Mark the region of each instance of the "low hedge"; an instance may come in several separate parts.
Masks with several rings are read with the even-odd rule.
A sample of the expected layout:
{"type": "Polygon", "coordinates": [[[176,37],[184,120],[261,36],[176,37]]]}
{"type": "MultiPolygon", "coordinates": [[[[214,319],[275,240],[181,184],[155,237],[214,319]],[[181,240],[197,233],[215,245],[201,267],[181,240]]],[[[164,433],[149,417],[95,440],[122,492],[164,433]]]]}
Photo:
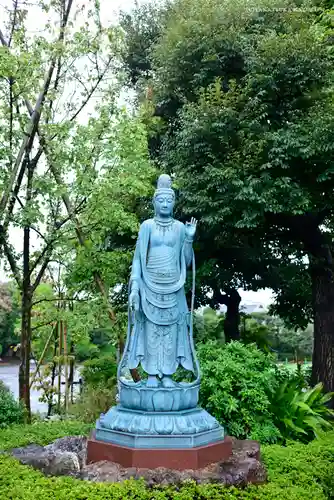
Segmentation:
{"type": "MultiPolygon", "coordinates": [[[[268,468],[270,482],[259,487],[251,486],[243,490],[232,488],[225,488],[220,485],[200,485],[190,482],[179,488],[164,487],[151,489],[146,488],[142,481],[129,480],[119,484],[114,484],[85,482],[67,477],[50,478],[37,471],[22,465],[13,458],[5,454],[0,455],[0,499],[31,500],[46,500],[50,499],[61,500],[192,500],[325,500],[334,499],[334,431],[307,445],[293,443],[285,448],[277,445],[263,447],[263,458],[268,468]]],[[[30,443],[45,444],[62,436],[87,433],[90,426],[75,422],[55,422],[51,423],[37,423],[31,426],[14,426],[0,433],[0,448],[5,449],[30,443]]]]}

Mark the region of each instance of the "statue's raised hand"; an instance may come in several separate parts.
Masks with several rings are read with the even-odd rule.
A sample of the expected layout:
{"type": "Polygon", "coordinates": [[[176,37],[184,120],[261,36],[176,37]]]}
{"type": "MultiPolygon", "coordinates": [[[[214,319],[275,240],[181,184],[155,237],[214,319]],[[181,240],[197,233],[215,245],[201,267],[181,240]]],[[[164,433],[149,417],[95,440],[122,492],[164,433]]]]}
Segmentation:
{"type": "Polygon", "coordinates": [[[193,240],[196,232],[197,222],[198,221],[194,218],[191,218],[191,220],[190,222],[186,222],[185,229],[186,238],[192,240],[193,240]]]}

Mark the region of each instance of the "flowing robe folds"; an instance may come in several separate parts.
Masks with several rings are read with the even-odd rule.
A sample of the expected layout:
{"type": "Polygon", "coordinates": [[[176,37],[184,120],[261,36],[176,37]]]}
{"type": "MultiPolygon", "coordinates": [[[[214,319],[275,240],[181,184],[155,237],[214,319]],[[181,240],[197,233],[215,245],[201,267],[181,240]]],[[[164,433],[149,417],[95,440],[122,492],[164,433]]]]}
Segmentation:
{"type": "Polygon", "coordinates": [[[140,309],[136,314],[130,340],[128,354],[128,366],[131,370],[140,364],[145,372],[150,375],[172,375],[180,365],[187,370],[194,372],[194,368],[190,337],[192,333],[189,328],[189,315],[184,288],[187,266],[191,264],[192,256],[192,248],[191,243],[185,241],[185,225],[175,219],[170,226],[164,227],[151,219],[144,222],[140,229],[133,261],[130,283],[130,288],[135,287],[139,289],[140,301],[140,309]]]}

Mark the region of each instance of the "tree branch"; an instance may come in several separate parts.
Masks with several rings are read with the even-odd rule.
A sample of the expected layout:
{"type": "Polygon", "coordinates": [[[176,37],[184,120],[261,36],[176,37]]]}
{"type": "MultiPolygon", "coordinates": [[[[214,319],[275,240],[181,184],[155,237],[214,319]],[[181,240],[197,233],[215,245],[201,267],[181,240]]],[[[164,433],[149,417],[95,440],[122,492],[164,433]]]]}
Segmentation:
{"type": "Polygon", "coordinates": [[[13,19],[10,36],[8,42],[8,47],[12,46],[11,45],[12,39],[14,34],[16,22],[17,16],[18,0],[14,0],[14,8],[13,19]]]}
{"type": "MultiPolygon", "coordinates": [[[[2,220],[8,201],[11,192],[24,155],[28,153],[29,154],[31,150],[40,119],[43,104],[51,83],[52,76],[56,65],[57,58],[55,55],[51,60],[51,62],[42,89],[39,95],[34,109],[31,115],[30,121],[28,126],[18,154],[10,175],[8,183],[0,201],[0,220],[2,220]]],[[[73,0],[69,0],[68,3],[59,35],[58,42],[64,42],[65,28],[67,23],[73,0]]],[[[3,45],[9,48],[9,46],[0,29],[0,39],[3,45]]]]}
{"type": "Polygon", "coordinates": [[[49,245],[46,249],[45,253],[44,254],[44,261],[36,277],[34,282],[31,287],[32,293],[34,293],[34,292],[40,283],[40,282],[49,263],[51,256],[53,248],[53,245],[49,245]]]}
{"type": "Polygon", "coordinates": [[[45,326],[47,326],[55,323],[55,321],[53,320],[51,321],[50,321],[43,323],[37,325],[31,328],[31,331],[34,331],[45,326]]]}
{"type": "Polygon", "coordinates": [[[37,301],[32,304],[34,306],[40,303],[45,302],[51,302],[66,301],[71,302],[69,301],[83,302],[87,302],[92,299],[89,298],[85,299],[66,297],[62,297],[64,298],[54,298],[52,299],[44,298],[37,301]]]}
{"type": "Polygon", "coordinates": [[[2,226],[0,226],[0,242],[3,246],[5,254],[10,265],[11,270],[15,279],[20,290],[22,290],[22,283],[19,270],[17,266],[15,257],[11,249],[6,240],[6,235],[2,226]]]}

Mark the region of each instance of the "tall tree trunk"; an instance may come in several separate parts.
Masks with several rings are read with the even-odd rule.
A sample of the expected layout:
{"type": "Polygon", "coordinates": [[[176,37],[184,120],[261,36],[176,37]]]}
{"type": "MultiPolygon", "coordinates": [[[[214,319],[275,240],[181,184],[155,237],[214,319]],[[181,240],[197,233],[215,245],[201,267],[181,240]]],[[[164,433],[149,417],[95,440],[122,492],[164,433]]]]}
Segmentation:
{"type": "Polygon", "coordinates": [[[237,290],[235,289],[230,289],[222,297],[221,303],[226,304],[227,310],[225,316],[224,325],[224,329],[225,341],[229,342],[233,340],[240,340],[240,328],[239,330],[240,322],[240,314],[239,309],[241,298],[237,290]]]}
{"type": "MultiPolygon", "coordinates": [[[[19,398],[24,402],[26,409],[26,418],[29,423],[31,420],[30,393],[30,368],[31,346],[31,332],[32,296],[33,292],[31,284],[30,263],[30,226],[28,221],[23,229],[23,269],[22,292],[21,301],[22,299],[21,345],[21,361],[19,371],[19,398]]],[[[27,173],[26,206],[29,206],[32,196],[33,167],[29,162],[27,173]]]]}
{"type": "Polygon", "coordinates": [[[28,423],[31,419],[30,396],[30,367],[31,345],[31,320],[32,302],[30,278],[29,267],[29,246],[30,232],[29,227],[24,227],[23,271],[24,276],[21,301],[22,305],[21,338],[21,361],[19,369],[19,398],[24,402],[26,409],[28,423]]]}
{"type": "MultiPolygon", "coordinates": [[[[55,333],[54,348],[52,364],[51,377],[51,386],[53,389],[54,385],[56,376],[56,362],[58,342],[57,333],[57,328],[54,329],[55,333]]],[[[52,392],[51,395],[49,393],[48,400],[48,406],[47,417],[50,417],[52,413],[53,406],[54,406],[53,402],[54,396],[52,392]]]]}
{"type": "MultiPolygon", "coordinates": [[[[312,366],[312,384],[322,382],[326,392],[334,392],[334,284],[333,275],[326,270],[318,268],[311,269],[312,283],[312,292],[314,315],[314,344],[312,366]]],[[[331,402],[333,407],[334,401],[331,402]]]]}

